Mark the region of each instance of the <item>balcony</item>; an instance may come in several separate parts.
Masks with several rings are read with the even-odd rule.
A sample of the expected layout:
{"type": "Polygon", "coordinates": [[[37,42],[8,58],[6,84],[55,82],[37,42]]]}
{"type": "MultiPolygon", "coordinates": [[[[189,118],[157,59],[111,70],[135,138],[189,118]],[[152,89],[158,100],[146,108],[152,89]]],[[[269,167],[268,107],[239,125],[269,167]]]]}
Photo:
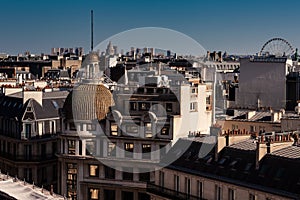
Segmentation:
{"type": "Polygon", "coordinates": [[[147,183],[147,192],[162,197],[170,199],[185,200],[205,200],[202,198],[198,197],[184,193],[173,190],[156,185],[152,183],[147,183]]]}
{"type": "Polygon", "coordinates": [[[36,155],[27,155],[29,156],[23,155],[13,155],[8,153],[4,153],[2,152],[0,157],[3,158],[16,162],[39,162],[53,160],[57,159],[57,156],[56,158],[55,154],[36,155]]]}

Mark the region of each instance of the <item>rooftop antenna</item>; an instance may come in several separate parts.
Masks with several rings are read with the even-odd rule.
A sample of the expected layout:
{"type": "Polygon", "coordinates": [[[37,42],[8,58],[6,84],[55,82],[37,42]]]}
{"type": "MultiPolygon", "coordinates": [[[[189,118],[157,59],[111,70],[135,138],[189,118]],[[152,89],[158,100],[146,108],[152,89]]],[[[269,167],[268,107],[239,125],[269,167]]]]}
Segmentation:
{"type": "Polygon", "coordinates": [[[91,10],[91,51],[93,51],[93,30],[94,32],[93,27],[93,10],[91,10]]]}

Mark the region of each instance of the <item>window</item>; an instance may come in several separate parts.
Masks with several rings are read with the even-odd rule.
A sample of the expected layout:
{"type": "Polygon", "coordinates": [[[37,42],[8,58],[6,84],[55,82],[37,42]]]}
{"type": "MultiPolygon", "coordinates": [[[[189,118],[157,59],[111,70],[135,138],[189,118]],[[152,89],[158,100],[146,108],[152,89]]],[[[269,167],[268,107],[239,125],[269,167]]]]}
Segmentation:
{"type": "Polygon", "coordinates": [[[191,103],[190,104],[190,111],[197,111],[197,102],[193,102],[191,103]]]}
{"type": "Polygon", "coordinates": [[[26,110],[27,111],[32,111],[32,108],[31,107],[27,107],[26,110]]]}
{"type": "Polygon", "coordinates": [[[150,181],[150,172],[145,172],[143,173],[139,173],[139,181],[148,182],[150,181]]]}
{"type": "Polygon", "coordinates": [[[198,92],[197,88],[192,88],[191,92],[193,93],[193,94],[198,92]]]}
{"type": "Polygon", "coordinates": [[[108,156],[115,157],[116,155],[116,143],[114,142],[108,142],[108,156]]]}
{"type": "Polygon", "coordinates": [[[42,144],[41,145],[41,157],[44,158],[46,157],[46,143],[42,144]]]}
{"type": "Polygon", "coordinates": [[[123,180],[131,180],[132,182],[133,178],[133,172],[132,168],[124,168],[123,173],[123,180]]]}
{"type": "Polygon", "coordinates": [[[140,102],[138,103],[139,107],[139,110],[144,111],[146,111],[150,109],[150,103],[146,102],[140,102]]]}
{"type": "Polygon", "coordinates": [[[41,179],[43,183],[47,183],[47,168],[46,167],[42,167],[41,172],[41,179]]]}
{"type": "Polygon", "coordinates": [[[259,126],[259,130],[261,131],[265,131],[265,127],[263,126],[259,126]]]}
{"type": "Polygon", "coordinates": [[[97,165],[89,165],[89,176],[92,177],[99,177],[99,166],[97,165]]]}
{"type": "Polygon", "coordinates": [[[77,165],[72,163],[68,163],[67,166],[67,198],[72,199],[77,199],[77,165]]]}
{"type": "Polygon", "coordinates": [[[256,131],[256,127],[254,126],[250,126],[250,132],[255,132],[256,131]]]}
{"type": "Polygon", "coordinates": [[[203,182],[202,182],[198,180],[197,183],[197,195],[201,200],[203,197],[203,190],[204,192],[203,187],[203,182]]]}
{"type": "Polygon", "coordinates": [[[180,184],[180,180],[178,175],[174,175],[174,190],[177,192],[179,192],[180,184]]]}
{"type": "Polygon", "coordinates": [[[206,104],[209,105],[211,104],[211,96],[207,96],[206,99],[206,104]]]}
{"type": "Polygon", "coordinates": [[[152,136],[152,124],[150,123],[145,123],[145,136],[148,138],[152,138],[153,134],[152,136]]]}
{"type": "Polygon", "coordinates": [[[255,194],[249,194],[249,200],[256,200],[257,199],[255,194]]]}
{"type": "Polygon", "coordinates": [[[96,200],[100,199],[99,195],[100,197],[99,189],[95,189],[91,188],[89,190],[89,199],[94,200],[96,200]]]}
{"type": "Polygon", "coordinates": [[[110,130],[112,136],[117,136],[118,134],[118,125],[115,123],[111,123],[110,130]]]}
{"type": "Polygon", "coordinates": [[[73,155],[75,155],[75,140],[68,140],[68,154],[73,155]]]}
{"type": "Polygon", "coordinates": [[[161,130],[161,135],[169,135],[169,127],[163,127],[161,130]]]}
{"type": "Polygon", "coordinates": [[[107,200],[105,199],[110,200],[110,199],[115,200],[115,198],[116,200],[115,195],[116,197],[115,190],[106,190],[105,188],[104,193],[104,200],[107,200]]]}
{"type": "Polygon", "coordinates": [[[25,124],[25,138],[28,138],[26,139],[31,138],[32,128],[32,124],[25,124]]]}
{"type": "Polygon", "coordinates": [[[153,94],[154,92],[154,88],[147,88],[146,90],[148,94],[153,94]]]}
{"type": "Polygon", "coordinates": [[[132,111],[136,111],[137,109],[137,103],[135,102],[130,102],[130,110],[132,111]]]}
{"type": "Polygon", "coordinates": [[[122,200],[133,200],[134,198],[133,192],[123,191],[122,192],[122,200]]]}
{"type": "Polygon", "coordinates": [[[166,103],[166,111],[168,112],[172,112],[173,109],[172,108],[173,104],[172,106],[172,103],[166,103]]]}
{"type": "Polygon", "coordinates": [[[232,124],[232,130],[238,130],[238,125],[236,125],[232,124]]]}
{"type": "Polygon", "coordinates": [[[57,142],[52,142],[52,156],[54,157],[57,152],[57,142]]]}
{"type": "Polygon", "coordinates": [[[32,181],[32,169],[30,168],[24,168],[24,177],[26,181],[31,183],[32,181]]]}
{"type": "Polygon", "coordinates": [[[215,185],[215,200],[221,200],[222,198],[222,190],[221,186],[217,185],[215,185]]]}
{"type": "Polygon", "coordinates": [[[25,151],[25,158],[26,160],[30,160],[32,155],[32,146],[30,145],[24,145],[25,151]]]}
{"type": "Polygon", "coordinates": [[[235,191],[233,189],[229,188],[228,191],[228,200],[235,200],[235,191]]]}
{"type": "Polygon", "coordinates": [[[286,171],[286,169],[284,168],[279,168],[276,173],[274,177],[274,180],[278,180],[277,181],[281,180],[282,176],[283,178],[286,171]]]}
{"type": "Polygon", "coordinates": [[[164,172],[160,171],[159,172],[159,185],[160,187],[164,187],[164,172]]]}
{"type": "Polygon", "coordinates": [[[56,163],[54,166],[53,164],[52,171],[52,181],[56,181],[58,176],[56,175],[58,175],[57,171],[58,172],[56,163]]]}
{"type": "Polygon", "coordinates": [[[74,122],[70,123],[69,122],[69,126],[71,127],[69,127],[71,131],[76,131],[77,130],[74,122]]]}
{"type": "Polygon", "coordinates": [[[50,126],[51,134],[55,134],[56,133],[56,129],[54,128],[56,128],[55,123],[55,121],[50,121],[49,124],[50,122],[50,126]]]}
{"type": "Polygon", "coordinates": [[[125,144],[125,149],[124,147],[125,153],[125,157],[133,158],[134,144],[132,143],[125,143],[124,146],[125,144]]]}
{"type": "Polygon", "coordinates": [[[89,139],[90,140],[86,140],[86,155],[96,155],[96,141],[89,139]]]}
{"type": "Polygon", "coordinates": [[[191,196],[191,180],[190,179],[186,177],[185,180],[185,192],[189,198],[190,194],[191,196]]]}
{"type": "Polygon", "coordinates": [[[104,167],[105,174],[105,178],[110,179],[115,179],[115,169],[111,168],[107,166],[104,167]]]}
{"type": "Polygon", "coordinates": [[[244,173],[249,173],[249,172],[253,165],[253,163],[247,163],[244,169],[244,173]]]}
{"type": "Polygon", "coordinates": [[[151,144],[142,144],[142,158],[145,159],[151,159],[151,144]]]}
{"type": "Polygon", "coordinates": [[[151,199],[149,195],[145,193],[140,193],[139,191],[138,196],[138,200],[150,200],[151,199]]]}
{"type": "Polygon", "coordinates": [[[87,131],[96,131],[96,125],[94,124],[87,124],[87,131]]]}

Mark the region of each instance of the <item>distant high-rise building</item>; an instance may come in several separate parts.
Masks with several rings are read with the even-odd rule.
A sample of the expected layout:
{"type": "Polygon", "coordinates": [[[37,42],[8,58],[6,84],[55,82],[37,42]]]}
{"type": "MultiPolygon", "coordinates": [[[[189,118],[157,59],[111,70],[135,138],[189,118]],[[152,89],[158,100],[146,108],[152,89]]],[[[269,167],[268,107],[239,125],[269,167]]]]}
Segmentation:
{"type": "Polygon", "coordinates": [[[115,54],[115,50],[111,42],[110,40],[106,50],[106,55],[114,55],[115,54]]]}
{"type": "Polygon", "coordinates": [[[117,46],[113,46],[114,52],[114,54],[118,54],[118,47],[117,46]]]}

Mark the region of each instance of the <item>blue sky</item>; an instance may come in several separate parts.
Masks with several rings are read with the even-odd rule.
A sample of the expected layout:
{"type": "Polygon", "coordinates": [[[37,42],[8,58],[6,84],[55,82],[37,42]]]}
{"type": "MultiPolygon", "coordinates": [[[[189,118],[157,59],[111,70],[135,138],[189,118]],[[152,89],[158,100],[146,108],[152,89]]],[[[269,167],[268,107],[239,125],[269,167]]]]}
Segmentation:
{"type": "Polygon", "coordinates": [[[95,45],[117,33],[130,29],[142,27],[160,27],[172,29],[183,33],[191,37],[202,45],[206,50],[221,50],[230,53],[256,53],[267,40],[273,37],[282,37],[289,41],[295,48],[300,46],[300,27],[298,21],[300,14],[300,2],[295,0],[287,2],[274,0],[248,1],[235,0],[227,1],[189,0],[185,1],[167,0],[151,0],[147,1],[125,0],[108,1],[98,0],[88,0],[84,1],[74,0],[33,0],[29,1],[19,0],[1,0],[1,8],[0,51],[14,54],[28,50],[34,53],[49,53],[52,47],[68,47],[83,46],[87,52],[90,46],[90,31],[89,27],[90,10],[94,9],[95,27],[95,45]]]}

